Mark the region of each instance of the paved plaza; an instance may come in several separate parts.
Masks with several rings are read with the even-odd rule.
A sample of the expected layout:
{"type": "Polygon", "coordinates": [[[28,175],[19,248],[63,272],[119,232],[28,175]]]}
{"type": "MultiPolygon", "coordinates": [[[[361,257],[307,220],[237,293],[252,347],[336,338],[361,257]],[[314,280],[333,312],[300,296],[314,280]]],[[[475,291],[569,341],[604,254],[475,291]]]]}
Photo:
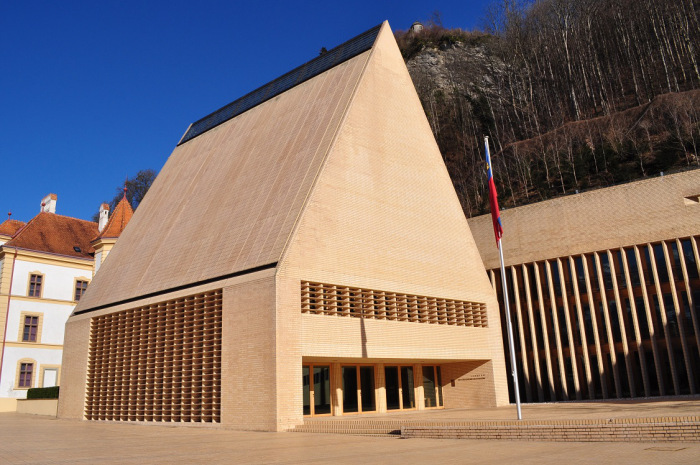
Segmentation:
{"type": "MultiPolygon", "coordinates": [[[[358,464],[380,463],[385,464],[436,463],[449,464],[476,463],[506,463],[569,464],[589,463],[640,464],[678,463],[697,464],[700,459],[700,443],[572,443],[463,440],[402,439],[327,434],[243,432],[199,427],[179,427],[85,422],[3,412],[0,416],[0,464],[168,464],[173,463],[288,464],[307,463],[358,464]]],[[[561,418],[575,416],[586,418],[604,418],[697,415],[700,408],[700,400],[683,401],[546,404],[525,406],[524,415],[533,418],[561,418]]],[[[425,412],[428,417],[487,419],[504,419],[512,413],[511,408],[425,412]]]]}
{"type": "MultiPolygon", "coordinates": [[[[631,418],[700,416],[700,395],[679,398],[649,399],[624,399],[605,401],[596,401],[524,404],[522,408],[523,420],[564,420],[571,419],[582,420],[631,418]]],[[[361,419],[447,421],[483,421],[515,420],[517,416],[515,404],[496,408],[468,408],[427,410],[421,411],[411,410],[379,414],[366,414],[359,416],[316,417],[329,421],[342,421],[356,418],[361,419]]]]}

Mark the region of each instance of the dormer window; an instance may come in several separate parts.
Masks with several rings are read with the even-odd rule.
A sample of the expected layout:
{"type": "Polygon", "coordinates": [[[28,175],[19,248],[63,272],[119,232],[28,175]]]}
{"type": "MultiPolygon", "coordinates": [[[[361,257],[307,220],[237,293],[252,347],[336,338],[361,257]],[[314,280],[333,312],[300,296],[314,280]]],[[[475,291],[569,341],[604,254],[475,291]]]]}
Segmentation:
{"type": "Polygon", "coordinates": [[[80,253],[82,252],[80,247],[76,246],[74,246],[73,249],[75,252],[80,253]]]}

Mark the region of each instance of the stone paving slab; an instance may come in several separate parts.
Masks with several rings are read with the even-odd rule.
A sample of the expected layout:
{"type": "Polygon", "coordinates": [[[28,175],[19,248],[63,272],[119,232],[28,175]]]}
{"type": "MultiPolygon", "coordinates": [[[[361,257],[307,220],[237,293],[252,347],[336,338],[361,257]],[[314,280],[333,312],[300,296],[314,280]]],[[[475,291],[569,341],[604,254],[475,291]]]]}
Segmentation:
{"type": "Polygon", "coordinates": [[[626,465],[669,463],[696,464],[700,455],[700,444],[680,443],[667,444],[657,443],[568,443],[417,439],[401,440],[385,438],[298,433],[272,433],[240,432],[220,429],[122,424],[94,423],[14,413],[0,413],[0,464],[169,464],[173,463],[282,464],[358,464],[400,464],[423,463],[457,464],[474,463],[565,464],[610,463],[626,465]]]}

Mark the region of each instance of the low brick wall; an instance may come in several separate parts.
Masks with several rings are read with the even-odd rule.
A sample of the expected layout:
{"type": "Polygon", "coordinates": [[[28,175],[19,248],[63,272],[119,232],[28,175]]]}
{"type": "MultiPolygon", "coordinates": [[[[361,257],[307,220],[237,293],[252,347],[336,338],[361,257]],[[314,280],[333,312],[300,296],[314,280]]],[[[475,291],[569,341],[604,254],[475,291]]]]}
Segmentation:
{"type": "Polygon", "coordinates": [[[0,398],[0,412],[15,412],[17,408],[17,399],[13,398],[0,398]]]}
{"type": "Polygon", "coordinates": [[[563,421],[478,422],[456,425],[405,425],[401,427],[401,438],[463,439],[481,439],[572,442],[700,442],[700,417],[660,417],[651,418],[563,421]]]}
{"type": "Polygon", "coordinates": [[[18,399],[16,412],[18,413],[52,416],[56,417],[57,411],[58,399],[18,399]]]}

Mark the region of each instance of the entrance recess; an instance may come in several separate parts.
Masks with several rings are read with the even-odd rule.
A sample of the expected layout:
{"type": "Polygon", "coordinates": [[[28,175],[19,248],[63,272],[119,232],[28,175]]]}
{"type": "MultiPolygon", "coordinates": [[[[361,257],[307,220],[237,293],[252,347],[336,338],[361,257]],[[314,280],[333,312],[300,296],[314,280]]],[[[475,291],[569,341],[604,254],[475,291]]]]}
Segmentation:
{"type": "Polygon", "coordinates": [[[419,410],[443,407],[443,399],[441,369],[439,365],[406,364],[384,365],[330,363],[321,361],[302,363],[303,416],[344,415],[402,410],[419,410]]]}

